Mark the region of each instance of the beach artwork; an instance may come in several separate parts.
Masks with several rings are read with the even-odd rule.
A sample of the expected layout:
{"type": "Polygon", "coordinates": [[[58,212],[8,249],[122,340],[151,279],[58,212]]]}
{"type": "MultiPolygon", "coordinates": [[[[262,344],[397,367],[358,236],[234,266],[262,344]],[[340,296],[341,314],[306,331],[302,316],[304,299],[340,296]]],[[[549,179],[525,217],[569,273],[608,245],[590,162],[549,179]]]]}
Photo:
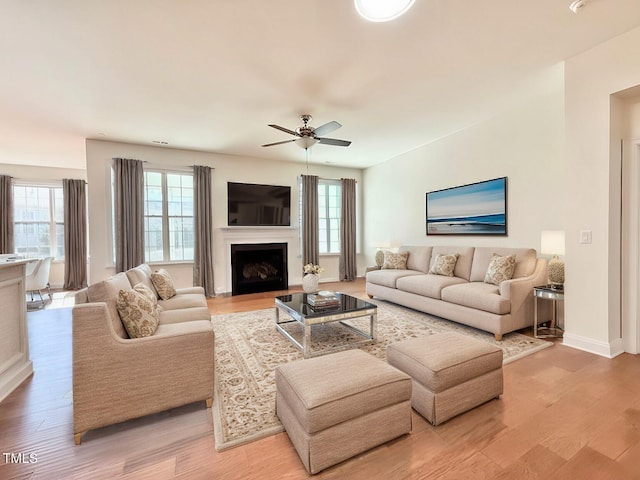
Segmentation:
{"type": "Polygon", "coordinates": [[[426,193],[426,229],[427,235],[507,235],[507,177],[495,179],[426,193]]]}

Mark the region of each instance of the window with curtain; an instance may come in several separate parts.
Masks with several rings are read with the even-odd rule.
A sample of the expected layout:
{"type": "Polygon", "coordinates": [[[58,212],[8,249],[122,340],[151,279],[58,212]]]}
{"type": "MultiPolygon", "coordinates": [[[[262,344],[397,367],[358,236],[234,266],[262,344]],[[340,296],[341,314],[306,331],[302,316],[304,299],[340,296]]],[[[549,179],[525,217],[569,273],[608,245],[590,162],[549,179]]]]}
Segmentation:
{"type": "Polygon", "coordinates": [[[194,232],[193,209],[194,202],[193,179],[192,174],[150,170],[144,172],[145,261],[150,262],[193,261],[194,256],[194,232]]]}
{"type": "Polygon", "coordinates": [[[319,248],[320,254],[340,254],[340,229],[341,207],[341,185],[339,180],[333,180],[319,179],[318,184],[319,231],[319,248]]]}
{"type": "Polygon", "coordinates": [[[57,260],[64,260],[64,214],[63,191],[62,186],[33,185],[25,184],[15,184],[13,188],[14,214],[14,237],[16,253],[29,257],[53,257],[57,260]]]}

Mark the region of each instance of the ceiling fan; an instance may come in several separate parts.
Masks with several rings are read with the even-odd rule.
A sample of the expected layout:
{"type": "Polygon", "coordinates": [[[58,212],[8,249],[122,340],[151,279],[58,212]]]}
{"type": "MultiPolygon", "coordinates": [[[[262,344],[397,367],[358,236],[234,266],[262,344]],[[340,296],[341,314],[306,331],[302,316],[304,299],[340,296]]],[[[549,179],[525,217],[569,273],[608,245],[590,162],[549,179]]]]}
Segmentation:
{"type": "Polygon", "coordinates": [[[351,141],[329,138],[320,136],[327,134],[336,130],[343,125],[335,121],[331,121],[316,128],[307,125],[312,119],[312,115],[304,114],[299,117],[305,125],[298,127],[295,131],[273,124],[269,124],[269,126],[289,134],[298,138],[261,145],[267,147],[287,143],[294,142],[299,146],[305,150],[311,147],[317,143],[328,145],[347,147],[351,144],[351,141]]]}

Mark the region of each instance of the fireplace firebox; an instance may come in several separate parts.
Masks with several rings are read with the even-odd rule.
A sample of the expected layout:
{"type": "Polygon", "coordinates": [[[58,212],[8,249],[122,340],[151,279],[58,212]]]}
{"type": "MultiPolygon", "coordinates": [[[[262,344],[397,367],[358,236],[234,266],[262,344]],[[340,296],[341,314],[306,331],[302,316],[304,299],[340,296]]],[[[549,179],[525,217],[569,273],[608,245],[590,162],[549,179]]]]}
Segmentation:
{"type": "Polygon", "coordinates": [[[287,243],[261,243],[257,244],[231,244],[232,295],[236,295],[288,289],[287,243]]]}

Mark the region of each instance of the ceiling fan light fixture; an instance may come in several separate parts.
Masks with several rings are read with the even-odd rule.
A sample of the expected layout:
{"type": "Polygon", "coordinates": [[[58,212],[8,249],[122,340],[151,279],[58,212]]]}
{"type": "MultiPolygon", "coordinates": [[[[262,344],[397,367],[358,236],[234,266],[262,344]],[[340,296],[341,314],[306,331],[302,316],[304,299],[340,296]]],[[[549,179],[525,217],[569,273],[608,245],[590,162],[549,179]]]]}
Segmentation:
{"type": "Polygon", "coordinates": [[[384,22],[392,20],[400,16],[410,9],[415,2],[415,0],[354,0],[356,11],[357,9],[358,14],[367,20],[374,22],[384,22]]]}
{"type": "Polygon", "coordinates": [[[305,137],[307,136],[303,137],[302,137],[295,139],[295,143],[301,148],[305,149],[305,150],[311,147],[317,143],[319,141],[315,138],[311,137],[305,137]]]}

